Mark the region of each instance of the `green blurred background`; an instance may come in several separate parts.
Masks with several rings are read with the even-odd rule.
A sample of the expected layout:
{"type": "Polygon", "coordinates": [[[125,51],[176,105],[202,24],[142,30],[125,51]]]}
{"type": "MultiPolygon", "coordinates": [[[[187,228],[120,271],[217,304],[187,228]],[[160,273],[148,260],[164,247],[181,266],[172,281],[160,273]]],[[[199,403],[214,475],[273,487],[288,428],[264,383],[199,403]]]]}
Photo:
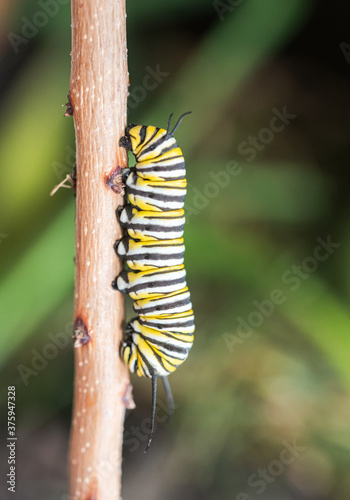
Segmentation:
{"type": "MultiPolygon", "coordinates": [[[[166,126],[169,114],[191,111],[176,134],[187,161],[189,189],[187,198],[186,265],[196,318],[196,340],[188,360],[170,379],[178,407],[172,419],[161,418],[149,453],[144,455],[151,391],[149,381],[132,378],[137,409],[127,415],[125,426],[123,500],[144,499],[317,500],[348,499],[350,494],[350,337],[350,201],[348,197],[350,140],[350,34],[348,30],[350,7],[347,1],[257,0],[150,2],[135,0],[127,5],[130,83],[129,122],[166,126]],[[158,71],[158,80],[151,91],[144,88],[145,76],[158,71]]],[[[2,463],[6,463],[6,386],[17,385],[17,499],[67,500],[67,454],[72,398],[73,358],[71,337],[74,265],[74,200],[71,191],[62,189],[51,199],[50,190],[70,172],[74,161],[74,121],[63,116],[69,82],[70,60],[70,8],[66,1],[50,3],[58,7],[45,14],[48,2],[16,1],[1,3],[0,170],[0,236],[1,270],[0,301],[2,332],[0,339],[2,463]]],[[[0,499],[11,498],[2,475],[0,499]]],[[[127,301],[127,317],[131,316],[131,304],[127,301]]],[[[164,406],[164,396],[160,390],[160,404],[164,406]]]]}

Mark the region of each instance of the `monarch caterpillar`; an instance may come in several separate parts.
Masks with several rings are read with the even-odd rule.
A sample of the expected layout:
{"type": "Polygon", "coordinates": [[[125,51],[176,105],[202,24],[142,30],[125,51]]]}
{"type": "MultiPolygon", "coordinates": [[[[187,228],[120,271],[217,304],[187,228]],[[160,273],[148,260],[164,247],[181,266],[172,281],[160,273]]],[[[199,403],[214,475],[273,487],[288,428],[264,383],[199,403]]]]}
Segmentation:
{"type": "Polygon", "coordinates": [[[190,296],[186,282],[186,274],[184,266],[184,250],[183,231],[185,220],[183,207],[187,184],[184,158],[173,135],[185,115],[190,113],[184,113],[170,133],[170,126],[172,115],[170,115],[167,129],[158,128],[153,126],[138,126],[131,124],[125,129],[125,136],[120,139],[119,145],[131,151],[135,156],[136,164],[132,169],[125,169],[123,175],[129,204],[117,210],[118,219],[126,234],[122,239],[116,242],[115,249],[117,254],[127,266],[117,277],[112,285],[121,292],[129,294],[134,301],[133,307],[137,317],[131,320],[125,328],[121,348],[121,355],[131,372],[152,379],[152,413],[150,434],[145,452],[150,446],[154,430],[156,399],[157,377],[162,377],[170,406],[173,402],[167,378],[187,357],[193,342],[194,318],[190,296]]]}

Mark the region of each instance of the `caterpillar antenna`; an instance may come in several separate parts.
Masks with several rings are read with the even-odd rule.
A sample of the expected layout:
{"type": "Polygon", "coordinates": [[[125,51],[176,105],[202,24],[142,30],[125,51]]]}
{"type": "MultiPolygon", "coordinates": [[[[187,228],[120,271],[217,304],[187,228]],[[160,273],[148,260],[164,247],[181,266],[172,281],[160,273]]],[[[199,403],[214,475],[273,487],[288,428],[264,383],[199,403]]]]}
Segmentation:
{"type": "Polygon", "coordinates": [[[166,395],[168,406],[168,414],[170,415],[174,412],[175,408],[175,402],[172,393],[169,381],[167,376],[163,376],[162,379],[166,395]]]}
{"type": "Polygon", "coordinates": [[[182,115],[181,115],[176,124],[174,128],[171,133],[173,135],[177,129],[181,122],[185,116],[192,113],[192,111],[188,111],[190,112],[187,112],[182,115]]]}
{"type": "Polygon", "coordinates": [[[152,379],[152,406],[151,423],[151,427],[148,442],[146,448],[144,452],[145,453],[147,452],[151,444],[154,431],[155,423],[156,402],[157,382],[157,376],[153,374],[152,379]]]}
{"type": "Polygon", "coordinates": [[[173,113],[171,113],[168,120],[167,133],[168,135],[170,131],[171,118],[172,120],[173,113]]]}

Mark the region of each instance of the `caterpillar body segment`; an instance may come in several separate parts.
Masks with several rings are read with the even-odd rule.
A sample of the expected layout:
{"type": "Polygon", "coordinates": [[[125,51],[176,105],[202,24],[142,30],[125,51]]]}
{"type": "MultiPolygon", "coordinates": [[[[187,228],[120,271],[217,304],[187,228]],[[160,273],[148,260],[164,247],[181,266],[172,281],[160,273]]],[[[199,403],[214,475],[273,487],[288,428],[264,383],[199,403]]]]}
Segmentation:
{"type": "Polygon", "coordinates": [[[182,237],[185,223],[184,209],[158,212],[141,210],[128,205],[118,213],[120,224],[124,228],[131,239],[144,241],[162,240],[174,240],[182,237]]]}
{"type": "Polygon", "coordinates": [[[183,263],[182,265],[170,267],[164,267],[156,270],[140,271],[135,272],[133,271],[122,271],[117,278],[116,283],[116,288],[123,293],[129,294],[134,300],[168,294],[179,290],[186,286],[186,272],[183,263]]]}
{"type": "Polygon", "coordinates": [[[152,240],[143,241],[136,241],[125,236],[119,243],[117,247],[117,253],[119,257],[125,261],[129,268],[133,271],[143,271],[165,267],[170,267],[182,265],[184,261],[184,245],[183,238],[179,238],[169,242],[168,240],[160,240],[156,241],[152,240]]]}
{"type": "Polygon", "coordinates": [[[177,292],[163,296],[165,295],[160,295],[151,299],[142,299],[135,301],[133,307],[135,312],[140,315],[149,316],[156,316],[160,318],[185,313],[189,311],[193,314],[192,309],[192,305],[190,299],[190,295],[187,286],[177,292]]]}
{"type": "Polygon", "coordinates": [[[182,179],[173,181],[166,181],[158,182],[150,181],[140,178],[137,174],[137,172],[131,172],[126,181],[126,189],[130,204],[141,210],[160,211],[169,211],[182,209],[184,205],[184,201],[186,193],[186,180],[182,179]]]}
{"type": "Polygon", "coordinates": [[[193,333],[186,336],[173,334],[169,332],[161,332],[157,329],[141,324],[138,319],[134,319],[128,325],[135,348],[128,351],[128,359],[125,358],[125,354],[126,349],[123,349],[123,354],[124,360],[128,365],[131,371],[141,376],[146,372],[153,375],[155,365],[157,368],[158,376],[166,376],[177,368],[187,357],[193,341],[193,333]],[[134,355],[136,355],[137,363],[135,361],[134,355]],[[134,363],[130,362],[134,359],[134,363]]]}

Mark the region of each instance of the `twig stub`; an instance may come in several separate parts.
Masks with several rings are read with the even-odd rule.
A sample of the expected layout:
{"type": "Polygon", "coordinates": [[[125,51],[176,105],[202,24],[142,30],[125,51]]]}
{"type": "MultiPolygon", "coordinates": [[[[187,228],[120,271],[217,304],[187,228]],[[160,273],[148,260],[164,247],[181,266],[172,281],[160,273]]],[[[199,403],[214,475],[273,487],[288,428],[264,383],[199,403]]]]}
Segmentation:
{"type": "Polygon", "coordinates": [[[91,340],[91,336],[88,331],[88,329],[82,318],[79,317],[75,322],[73,331],[74,347],[81,347],[87,345],[91,340]]]}
{"type": "Polygon", "coordinates": [[[66,106],[66,110],[64,114],[64,117],[72,117],[73,115],[74,107],[73,109],[73,104],[72,104],[70,92],[67,94],[68,102],[68,103],[63,104],[66,106]]]}
{"type": "Polygon", "coordinates": [[[121,194],[119,195],[124,196],[124,190],[125,184],[123,183],[122,176],[122,169],[120,166],[116,166],[110,173],[106,175],[105,182],[108,187],[113,190],[116,194],[121,194]]]}
{"type": "Polygon", "coordinates": [[[72,65],[68,116],[74,107],[73,119],[75,128],[77,173],[76,200],[75,318],[74,333],[76,347],[74,351],[75,365],[74,403],[70,452],[70,499],[75,500],[120,500],[123,427],[125,411],[123,397],[129,378],[128,370],[118,355],[119,346],[122,338],[121,324],[124,312],[122,295],[112,291],[110,284],[114,276],[121,271],[121,263],[113,251],[113,245],[116,239],[122,237],[122,230],[115,217],[115,208],[123,203],[122,197],[106,186],[106,172],[110,173],[118,164],[122,170],[127,166],[127,156],[125,151],[118,147],[118,139],[123,135],[126,123],[127,97],[126,17],[125,0],[72,0],[72,65]]]}

